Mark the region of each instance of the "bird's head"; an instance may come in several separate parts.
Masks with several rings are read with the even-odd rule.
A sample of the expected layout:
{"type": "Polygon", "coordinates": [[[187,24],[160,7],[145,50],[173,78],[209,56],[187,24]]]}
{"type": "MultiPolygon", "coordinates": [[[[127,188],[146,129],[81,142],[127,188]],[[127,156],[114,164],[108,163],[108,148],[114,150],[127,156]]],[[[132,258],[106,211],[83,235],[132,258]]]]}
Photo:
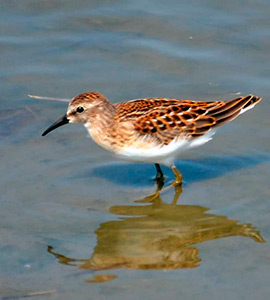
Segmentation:
{"type": "Polygon", "coordinates": [[[65,115],[55,122],[48,128],[43,132],[42,136],[46,135],[53,130],[63,125],[70,123],[81,123],[85,124],[89,121],[89,117],[92,111],[108,101],[104,96],[97,92],[85,92],[87,93],[80,94],[72,99],[69,104],[67,111],[65,115]]]}

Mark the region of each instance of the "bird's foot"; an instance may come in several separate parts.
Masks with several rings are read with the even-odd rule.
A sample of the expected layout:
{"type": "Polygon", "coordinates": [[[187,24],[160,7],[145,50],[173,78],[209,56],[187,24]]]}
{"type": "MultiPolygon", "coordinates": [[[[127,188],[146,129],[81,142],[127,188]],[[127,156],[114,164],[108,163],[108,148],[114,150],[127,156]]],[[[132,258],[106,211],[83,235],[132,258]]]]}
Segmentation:
{"type": "Polygon", "coordinates": [[[159,198],[161,192],[164,185],[164,181],[161,180],[157,181],[157,188],[156,192],[147,196],[140,200],[137,200],[134,202],[139,203],[151,203],[157,201],[155,200],[159,198]]]}

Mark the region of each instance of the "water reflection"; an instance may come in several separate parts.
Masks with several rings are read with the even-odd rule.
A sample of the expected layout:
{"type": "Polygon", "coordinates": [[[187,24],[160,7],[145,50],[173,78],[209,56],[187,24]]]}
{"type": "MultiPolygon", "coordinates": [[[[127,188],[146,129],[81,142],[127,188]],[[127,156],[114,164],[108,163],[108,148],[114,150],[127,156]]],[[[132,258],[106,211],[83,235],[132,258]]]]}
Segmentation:
{"type": "MultiPolygon", "coordinates": [[[[48,247],[49,252],[58,258],[59,263],[76,266],[83,269],[94,270],[106,270],[123,268],[136,269],[174,269],[193,268],[198,267],[201,260],[199,257],[199,250],[196,245],[200,243],[220,238],[235,236],[247,237],[252,239],[257,242],[264,242],[263,238],[257,230],[249,224],[240,224],[235,220],[231,220],[224,216],[207,213],[209,209],[201,206],[176,204],[182,191],[182,187],[177,187],[171,203],[164,203],[159,193],[153,194],[137,202],[148,202],[149,204],[126,206],[114,206],[110,208],[111,213],[127,217],[103,223],[96,231],[97,239],[97,244],[91,257],[87,259],[79,259],[67,257],[58,253],[54,252],[52,247],[48,247]]],[[[96,277],[86,282],[103,282],[115,279],[117,275],[105,274],[94,276],[96,277]]],[[[162,186],[159,186],[157,190],[160,190],[162,186]]]]}

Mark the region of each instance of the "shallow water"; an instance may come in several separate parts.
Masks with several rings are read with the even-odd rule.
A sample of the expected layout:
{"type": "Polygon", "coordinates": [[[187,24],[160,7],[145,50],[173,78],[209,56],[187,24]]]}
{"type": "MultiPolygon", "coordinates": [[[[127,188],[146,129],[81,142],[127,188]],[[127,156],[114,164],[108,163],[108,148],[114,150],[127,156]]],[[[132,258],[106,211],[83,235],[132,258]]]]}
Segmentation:
{"type": "Polygon", "coordinates": [[[228,1],[224,3],[209,1],[117,1],[113,3],[106,1],[20,1],[0,1],[0,70],[1,82],[0,140],[1,154],[0,267],[0,295],[2,299],[19,299],[24,296],[39,299],[197,299],[268,299],[270,291],[268,280],[270,268],[269,168],[270,164],[269,116],[269,66],[270,5],[265,1],[228,1]],[[250,93],[263,97],[263,101],[255,108],[218,130],[213,140],[206,145],[184,154],[177,164],[184,177],[183,191],[166,188],[173,179],[171,170],[164,168],[167,179],[162,195],[151,203],[147,201],[156,188],[153,178],[155,170],[152,164],[134,164],[118,161],[93,143],[79,125],[66,126],[41,139],[41,132],[66,111],[66,104],[27,99],[27,94],[70,98],[81,92],[95,90],[104,94],[114,102],[149,96],[170,97],[204,100],[229,99],[250,93]]]}

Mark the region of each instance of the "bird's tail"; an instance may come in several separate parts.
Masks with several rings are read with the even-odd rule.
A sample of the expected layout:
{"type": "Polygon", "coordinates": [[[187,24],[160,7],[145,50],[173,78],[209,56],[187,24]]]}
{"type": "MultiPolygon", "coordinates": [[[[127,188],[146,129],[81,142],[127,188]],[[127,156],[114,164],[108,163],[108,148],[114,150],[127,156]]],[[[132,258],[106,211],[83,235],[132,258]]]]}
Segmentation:
{"type": "Polygon", "coordinates": [[[221,101],[215,106],[209,109],[207,115],[210,116],[214,117],[216,122],[215,126],[219,126],[228,122],[229,122],[235,118],[239,115],[254,107],[256,104],[260,102],[262,98],[254,95],[249,95],[245,97],[241,97],[233,100],[225,101],[221,101]]]}

